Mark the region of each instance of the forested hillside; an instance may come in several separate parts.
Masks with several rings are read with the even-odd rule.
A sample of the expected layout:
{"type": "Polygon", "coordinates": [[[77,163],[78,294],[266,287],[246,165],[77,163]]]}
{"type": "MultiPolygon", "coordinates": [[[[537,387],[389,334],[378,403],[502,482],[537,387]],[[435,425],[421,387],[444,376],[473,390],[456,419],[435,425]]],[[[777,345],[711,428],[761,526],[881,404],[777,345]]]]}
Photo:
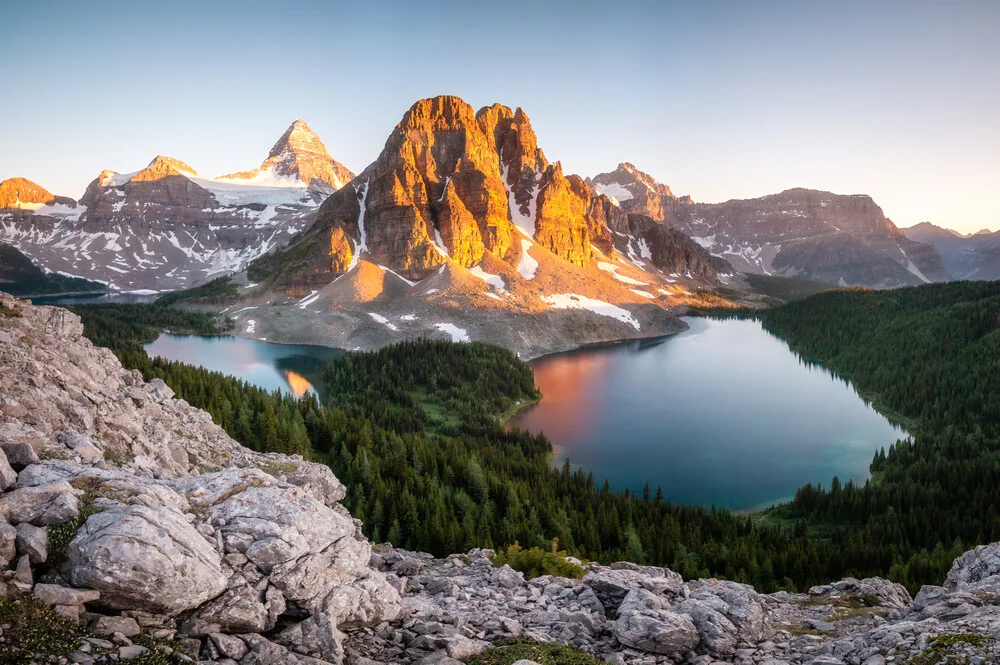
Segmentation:
{"type": "Polygon", "coordinates": [[[803,487],[792,504],[764,515],[743,516],[713,509],[670,505],[654,489],[635,495],[614,493],[588,472],[551,468],[552,445],[542,436],[504,428],[503,421],[513,408],[537,397],[529,368],[508,351],[487,345],[421,341],[336,358],[325,372],[328,405],[309,395],[299,401],[197,368],[148,358],[139,346],[162,329],[209,333],[217,330],[210,316],[153,305],[79,308],[91,340],[114,349],[126,365],[163,379],[191,404],[205,409],[235,438],[254,449],[297,452],[327,463],[348,487],[346,503],[371,538],[442,555],[479,546],[549,546],[553,539],[576,556],[605,561],[624,559],[668,566],[688,577],[717,576],[751,582],[760,589],[801,588],[845,576],[889,575],[913,589],[924,583],[939,583],[952,559],[971,545],[1000,539],[1000,418],[997,401],[1000,390],[1000,284],[960,283],[887,291],[831,291],[761,314],[767,328],[791,342],[802,355],[847,375],[885,411],[903,419],[916,440],[875,456],[873,481],[861,488],[834,480],[829,489],[803,487]]]}
{"type": "Polygon", "coordinates": [[[800,355],[847,376],[882,411],[903,419],[914,438],[877,456],[872,465],[873,480],[863,487],[835,484],[825,490],[811,486],[800,489],[792,503],[778,512],[783,516],[825,526],[845,543],[840,555],[850,571],[888,570],[891,577],[912,587],[942,579],[954,556],[970,546],[1000,540],[1000,282],[962,282],[886,291],[849,290],[828,292],[761,314],[765,327],[788,341],[800,355]]]}

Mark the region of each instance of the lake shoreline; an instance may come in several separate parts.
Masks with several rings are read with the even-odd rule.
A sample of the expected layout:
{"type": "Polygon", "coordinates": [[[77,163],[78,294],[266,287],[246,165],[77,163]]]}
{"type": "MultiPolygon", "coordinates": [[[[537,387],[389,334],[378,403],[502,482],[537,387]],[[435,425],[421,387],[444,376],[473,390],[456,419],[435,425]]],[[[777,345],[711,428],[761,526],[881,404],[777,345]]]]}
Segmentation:
{"type": "Polygon", "coordinates": [[[876,451],[908,435],[904,429],[878,411],[852,384],[820,364],[804,363],[784,340],[763,329],[759,321],[691,317],[686,333],[595,344],[544,356],[529,362],[544,399],[519,410],[505,425],[534,433],[543,432],[553,446],[553,467],[569,458],[572,464],[593,472],[599,484],[607,479],[614,491],[640,491],[647,482],[652,490],[662,486],[666,500],[685,505],[723,508],[737,514],[758,514],[789,501],[800,487],[810,483],[828,486],[833,476],[863,484],[870,476],[870,462],[876,451]]]}

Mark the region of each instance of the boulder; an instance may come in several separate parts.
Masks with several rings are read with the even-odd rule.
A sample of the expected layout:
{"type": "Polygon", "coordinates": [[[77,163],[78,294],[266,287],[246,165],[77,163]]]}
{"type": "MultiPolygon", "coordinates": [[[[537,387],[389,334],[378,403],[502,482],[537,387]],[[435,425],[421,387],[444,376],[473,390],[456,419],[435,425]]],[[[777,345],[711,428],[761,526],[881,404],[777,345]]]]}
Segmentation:
{"type": "Polygon", "coordinates": [[[708,598],[700,599],[689,598],[675,605],[673,609],[690,617],[698,631],[702,645],[713,655],[729,656],[735,653],[738,641],[738,631],[736,627],[725,615],[726,605],[721,600],[708,598]]]}
{"type": "Polygon", "coordinates": [[[152,397],[159,401],[169,400],[174,397],[175,393],[162,379],[154,378],[146,384],[146,390],[152,397]]]}
{"type": "MultiPolygon", "coordinates": [[[[321,552],[335,542],[354,533],[355,527],[351,521],[313,498],[299,487],[264,486],[262,476],[269,482],[277,482],[269,476],[258,472],[248,477],[247,484],[237,484],[230,490],[231,496],[205,510],[204,522],[218,526],[229,551],[233,548],[229,543],[241,543],[242,553],[266,574],[276,566],[294,561],[309,553],[321,552]]],[[[186,494],[191,501],[197,500],[190,491],[186,494]]]]}
{"type": "Polygon", "coordinates": [[[701,602],[724,615],[736,630],[735,637],[738,643],[755,643],[762,640],[768,629],[766,606],[762,598],[751,586],[734,582],[710,579],[688,584],[691,589],[690,598],[701,602]]]}
{"type": "Polygon", "coordinates": [[[135,609],[158,613],[173,614],[196,607],[222,593],[226,589],[227,577],[223,572],[219,554],[185,519],[183,515],[170,509],[139,506],[119,506],[91,516],[71,542],[68,549],[68,578],[73,584],[101,590],[103,602],[117,609],[135,609]]]}
{"type": "Polygon", "coordinates": [[[77,433],[64,431],[57,434],[56,439],[80,457],[80,460],[85,463],[95,463],[104,459],[103,451],[95,445],[91,438],[85,435],[77,433]]]}
{"type": "Polygon", "coordinates": [[[683,579],[676,573],[664,568],[649,566],[640,566],[626,562],[619,562],[609,567],[601,567],[585,575],[582,582],[592,589],[606,609],[615,612],[630,591],[654,580],[657,584],[679,589],[683,584],[683,579]]]}
{"type": "Polygon", "coordinates": [[[0,450],[4,453],[7,463],[12,467],[19,470],[29,465],[38,463],[39,459],[38,454],[31,445],[25,442],[10,442],[0,441],[0,450]]]}
{"type": "Polygon", "coordinates": [[[630,591],[618,609],[618,616],[614,625],[614,635],[621,644],[644,651],[668,655],[679,654],[694,648],[700,643],[700,636],[697,628],[689,616],[670,610],[668,600],[645,589],[637,588],[630,591]]]}
{"type": "Polygon", "coordinates": [[[285,480],[289,483],[301,487],[309,492],[312,497],[328,506],[332,507],[346,497],[346,488],[326,465],[304,463],[300,462],[293,462],[295,470],[285,475],[285,480]]]}
{"type": "Polygon", "coordinates": [[[208,603],[198,611],[198,618],[219,625],[222,631],[233,633],[263,632],[272,628],[277,617],[270,614],[260,592],[250,585],[244,582],[233,588],[228,589],[225,593],[208,603]]]}
{"type": "Polygon", "coordinates": [[[342,644],[345,637],[337,628],[333,619],[330,615],[320,612],[283,631],[277,636],[276,641],[300,653],[314,655],[332,663],[341,663],[344,655],[342,644]]]}
{"type": "Polygon", "coordinates": [[[524,585],[525,581],[523,573],[513,570],[509,565],[505,564],[492,574],[491,582],[495,585],[510,589],[518,588],[524,585]]]}
{"type": "Polygon", "coordinates": [[[208,636],[218,651],[222,656],[236,660],[241,660],[246,654],[248,650],[246,643],[237,637],[220,633],[214,633],[208,636]]]}
{"type": "Polygon", "coordinates": [[[113,616],[101,616],[94,625],[94,631],[100,635],[109,635],[120,634],[130,638],[140,634],[141,629],[137,621],[131,617],[113,616]]]}
{"type": "Polygon", "coordinates": [[[47,530],[43,527],[36,527],[28,523],[22,523],[17,525],[16,530],[16,543],[17,549],[20,554],[27,554],[31,563],[35,565],[45,562],[47,558],[47,549],[48,537],[47,530]]]}
{"type": "Polygon", "coordinates": [[[26,522],[41,526],[61,524],[79,515],[79,509],[75,491],[69,483],[64,481],[59,481],[43,486],[19,488],[13,491],[0,495],[0,516],[4,517],[8,522],[16,524],[26,522]]]}
{"type": "Polygon", "coordinates": [[[972,585],[980,583],[994,576],[1000,575],[1000,542],[979,546],[972,550],[966,552],[955,560],[952,567],[948,572],[944,587],[951,589],[955,589],[963,585],[972,585]]]}
{"type": "Polygon", "coordinates": [[[51,584],[38,583],[34,589],[34,595],[44,602],[50,605],[80,605],[100,599],[100,592],[90,589],[79,589],[51,584]]]}

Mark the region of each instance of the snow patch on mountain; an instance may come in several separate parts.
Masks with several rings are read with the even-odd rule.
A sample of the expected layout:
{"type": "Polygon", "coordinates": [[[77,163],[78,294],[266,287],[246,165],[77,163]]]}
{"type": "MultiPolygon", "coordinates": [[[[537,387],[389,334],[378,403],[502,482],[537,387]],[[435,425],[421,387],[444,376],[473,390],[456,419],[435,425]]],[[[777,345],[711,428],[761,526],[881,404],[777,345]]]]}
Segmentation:
{"type": "Polygon", "coordinates": [[[475,266],[468,269],[472,275],[492,286],[500,292],[504,292],[506,288],[506,283],[501,276],[485,272],[480,266],[475,266]]]}
{"type": "Polygon", "coordinates": [[[434,323],[434,328],[450,336],[453,342],[469,342],[470,338],[467,331],[464,329],[459,327],[452,323],[434,323]]]}
{"type": "Polygon", "coordinates": [[[540,298],[554,309],[580,309],[590,311],[599,315],[613,318],[633,326],[636,330],[640,330],[641,326],[628,310],[603,301],[572,293],[547,295],[540,298]]]}
{"type": "Polygon", "coordinates": [[[639,286],[646,286],[647,282],[643,282],[617,273],[619,267],[607,262],[599,261],[596,266],[601,270],[609,273],[616,279],[624,283],[639,286]]]}
{"type": "Polygon", "coordinates": [[[368,312],[369,316],[374,320],[384,325],[388,328],[393,331],[398,331],[398,327],[389,321],[389,319],[379,314],[372,312],[368,312]]]}
{"type": "Polygon", "coordinates": [[[594,187],[600,193],[606,195],[617,207],[623,201],[632,200],[633,194],[625,186],[619,183],[607,183],[605,184],[595,183],[594,187]]]}
{"type": "Polygon", "coordinates": [[[529,249],[534,245],[529,239],[521,238],[522,251],[517,268],[520,275],[526,279],[533,279],[537,271],[539,264],[537,260],[530,256],[529,249]]]}

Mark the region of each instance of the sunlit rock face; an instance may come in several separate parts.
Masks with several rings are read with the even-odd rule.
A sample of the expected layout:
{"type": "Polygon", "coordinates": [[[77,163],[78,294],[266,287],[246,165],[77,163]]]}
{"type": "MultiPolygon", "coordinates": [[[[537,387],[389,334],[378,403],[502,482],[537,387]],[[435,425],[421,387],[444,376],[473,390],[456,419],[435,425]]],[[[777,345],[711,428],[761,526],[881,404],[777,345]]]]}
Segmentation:
{"type": "Polygon", "coordinates": [[[0,241],[14,246],[48,271],[83,277],[108,284],[112,289],[159,291],[191,287],[227,273],[240,271],[252,260],[285,244],[296,234],[308,228],[325,198],[354,175],[330,156],[319,138],[299,119],[276,142],[260,168],[217,178],[204,177],[181,160],[161,155],[154,158],[145,168],[127,174],[106,170],[90,183],[80,201],[56,196],[30,181],[17,178],[0,183],[0,241]]]}
{"type": "Polygon", "coordinates": [[[476,111],[458,97],[444,96],[417,101],[391,133],[380,156],[345,188],[330,197],[320,210],[319,219],[294,255],[294,267],[283,258],[267,268],[284,273],[284,282],[326,283],[354,267],[360,256],[411,279],[421,279],[450,259],[467,268],[479,264],[487,253],[515,267],[523,250],[519,238],[530,239],[571,264],[583,267],[592,259],[592,245],[606,252],[613,251],[606,213],[614,206],[579,176],[565,175],[559,162],[549,163],[539,146],[526,112],[495,104],[476,111]]]}
{"type": "Polygon", "coordinates": [[[677,198],[668,188],[630,164],[622,163],[614,171],[597,175],[592,180],[595,189],[614,199],[616,204],[625,212],[644,215],[685,233],[714,255],[725,259],[739,271],[806,278],[839,284],[891,287],[949,280],[938,253],[933,247],[907,239],[868,195],[841,195],[799,188],[750,200],[733,200],[717,204],[692,203],[689,197],[677,198]]]}
{"type": "Polygon", "coordinates": [[[73,200],[65,197],[57,197],[41,186],[24,178],[11,178],[0,182],[0,209],[20,209],[33,210],[45,204],[53,204],[57,202],[69,203],[73,200]]]}

